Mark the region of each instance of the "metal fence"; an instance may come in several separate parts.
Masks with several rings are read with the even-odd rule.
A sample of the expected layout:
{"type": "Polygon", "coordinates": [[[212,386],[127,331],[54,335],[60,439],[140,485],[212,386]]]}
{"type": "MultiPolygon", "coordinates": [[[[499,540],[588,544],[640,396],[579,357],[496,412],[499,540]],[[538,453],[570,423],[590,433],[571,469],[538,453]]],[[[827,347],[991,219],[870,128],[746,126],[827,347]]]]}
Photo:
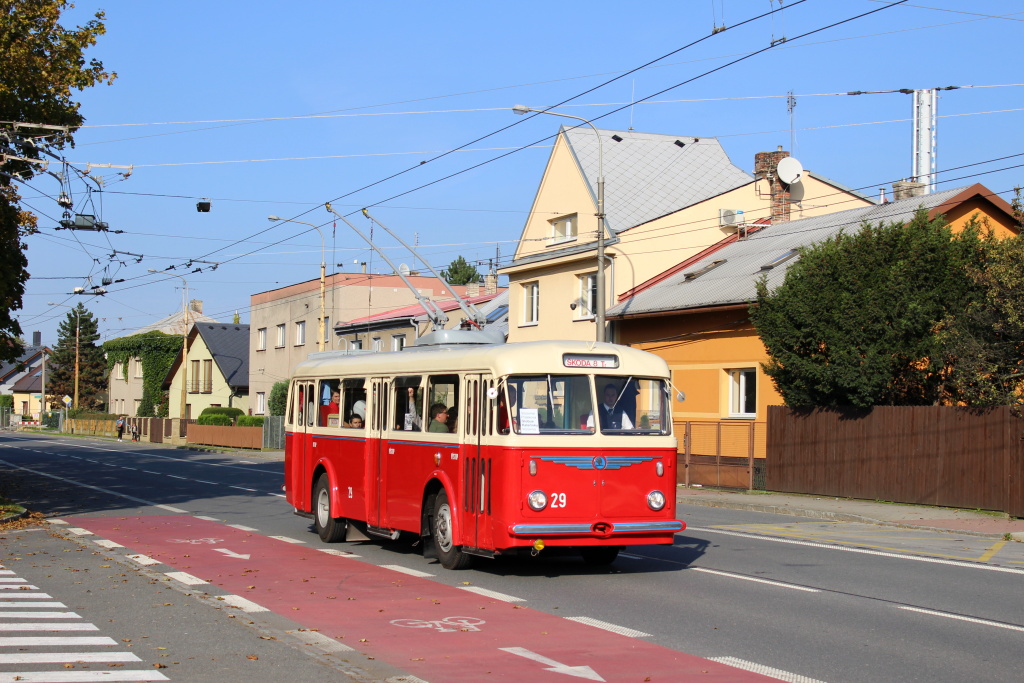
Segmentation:
{"type": "Polygon", "coordinates": [[[746,420],[720,421],[689,421],[677,422],[675,426],[680,442],[677,481],[681,484],[750,489],[765,489],[766,462],[764,457],[765,447],[766,423],[746,420]]]}
{"type": "Polygon", "coordinates": [[[263,449],[280,450],[284,448],[284,416],[265,416],[263,427],[263,449]]]}

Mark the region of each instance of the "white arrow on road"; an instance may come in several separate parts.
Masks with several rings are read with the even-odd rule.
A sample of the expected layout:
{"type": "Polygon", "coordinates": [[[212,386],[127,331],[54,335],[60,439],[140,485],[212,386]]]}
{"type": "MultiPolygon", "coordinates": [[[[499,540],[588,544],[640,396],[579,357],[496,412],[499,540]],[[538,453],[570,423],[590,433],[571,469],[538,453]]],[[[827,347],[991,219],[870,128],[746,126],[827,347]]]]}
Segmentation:
{"type": "Polygon", "coordinates": [[[548,658],[524,648],[516,647],[500,648],[498,649],[550,666],[546,670],[554,672],[595,681],[606,681],[588,666],[569,666],[548,658]]]}
{"type": "Polygon", "coordinates": [[[250,559],[250,554],[238,554],[228,549],[220,548],[217,549],[213,549],[217,552],[220,552],[224,554],[229,557],[240,559],[250,559]]]}

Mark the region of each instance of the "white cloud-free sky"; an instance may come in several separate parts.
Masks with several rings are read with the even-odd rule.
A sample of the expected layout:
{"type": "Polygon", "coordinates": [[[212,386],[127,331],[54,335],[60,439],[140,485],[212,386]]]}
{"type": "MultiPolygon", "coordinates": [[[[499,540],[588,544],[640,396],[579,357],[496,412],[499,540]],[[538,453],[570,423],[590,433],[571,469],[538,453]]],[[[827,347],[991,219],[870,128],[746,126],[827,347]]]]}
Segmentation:
{"type": "MultiPolygon", "coordinates": [[[[99,317],[104,339],[120,336],[181,309],[181,279],[148,273],[174,265],[208,315],[229,322],[236,309],[247,323],[250,294],[318,277],[321,247],[316,231],[302,224],[268,222],[271,213],[323,227],[329,271],[389,270],[343,223],[335,228],[322,204],[328,201],[364,230],[370,225],[357,211],[365,206],[440,269],[460,254],[472,261],[508,263],[528,214],[554,135],[565,118],[515,116],[511,106],[548,107],[594,120],[599,128],[718,138],[735,164],[751,173],[754,153],[784,147],[809,169],[870,195],[911,174],[912,96],[900,93],[845,95],[849,92],[961,86],[938,95],[938,189],[980,182],[1008,200],[1024,172],[1024,102],[1017,49],[1024,34],[1024,5],[1008,0],[921,0],[891,7],[879,0],[655,0],[648,2],[334,2],[80,0],[65,23],[82,22],[100,8],[106,11],[107,34],[87,54],[119,74],[116,82],[80,94],[85,123],[64,158],[76,169],[105,164],[134,167],[126,180],[120,168],[92,167],[90,174],[103,179],[102,191],[85,192],[86,182],[71,180],[75,212],[97,215],[117,233],[54,231],[61,217],[58,181],[43,175],[22,188],[25,203],[39,214],[42,232],[27,239],[31,278],[20,317],[27,338],[36,329],[50,345],[67,310],[46,305],[83,303],[99,317]],[[74,287],[99,285],[103,277],[119,279],[102,298],[69,296],[74,287]],[[207,197],[211,212],[197,213],[196,202],[207,197]],[[734,64],[729,63],[773,44],[777,47],[734,64]],[[740,25],[781,5],[783,12],[740,25]],[[683,50],[719,26],[725,30],[683,50]],[[796,97],[792,117],[786,104],[789,91],[796,97]],[[879,8],[870,16],[824,28],[879,8]],[[651,66],[622,75],[673,51],[651,66]]],[[[412,256],[388,249],[393,261],[419,267],[412,256]]]]}

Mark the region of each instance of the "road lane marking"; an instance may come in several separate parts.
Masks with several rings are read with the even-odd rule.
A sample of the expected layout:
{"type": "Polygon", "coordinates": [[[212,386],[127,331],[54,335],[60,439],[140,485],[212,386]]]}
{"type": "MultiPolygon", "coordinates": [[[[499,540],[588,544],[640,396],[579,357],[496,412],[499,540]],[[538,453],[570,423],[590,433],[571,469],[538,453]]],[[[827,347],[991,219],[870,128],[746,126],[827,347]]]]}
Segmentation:
{"type": "MultiPolygon", "coordinates": [[[[40,590],[37,586],[25,584],[20,584],[16,585],[10,584],[0,584],[0,590],[40,590]]],[[[13,596],[3,596],[6,597],[15,597],[13,596]]]]}
{"type": "Polygon", "coordinates": [[[570,666],[544,656],[521,647],[509,647],[507,648],[498,648],[499,650],[532,660],[548,667],[544,670],[594,681],[606,681],[589,666],[570,666]]]}
{"type": "Polygon", "coordinates": [[[22,578],[12,577],[0,577],[0,583],[26,583],[26,580],[22,578]]]}
{"type": "Polygon", "coordinates": [[[328,554],[341,557],[352,558],[360,558],[361,556],[357,554],[352,553],[348,551],[344,551],[331,548],[317,548],[318,551],[328,554]]]}
{"type": "Polygon", "coordinates": [[[434,574],[429,573],[397,565],[380,565],[381,567],[402,573],[407,574],[411,576],[425,578],[434,576],[434,574]]]}
{"type": "Polygon", "coordinates": [[[328,653],[347,652],[354,652],[355,649],[317,632],[305,630],[296,631],[294,630],[285,631],[306,645],[314,646],[323,651],[328,653]]]}
{"type": "Polygon", "coordinates": [[[25,622],[21,623],[0,623],[0,631],[97,631],[100,629],[96,625],[89,623],[38,623],[25,622]]]}
{"type": "Polygon", "coordinates": [[[77,536],[83,536],[94,535],[93,532],[87,530],[82,528],[70,527],[65,530],[77,536]]]}
{"type": "Polygon", "coordinates": [[[716,662],[755,673],[767,676],[791,683],[823,683],[822,681],[797,674],[732,657],[714,657],[709,659],[716,662]]]}
{"type": "Polygon", "coordinates": [[[624,636],[638,638],[651,637],[651,634],[587,617],[567,617],[568,620],[602,629],[608,631],[624,636]]]}
{"type": "Polygon", "coordinates": [[[214,522],[219,522],[222,521],[218,518],[206,516],[198,515],[195,516],[195,517],[202,520],[214,522]]]}
{"type": "Polygon", "coordinates": [[[185,572],[169,572],[164,574],[170,578],[187,585],[200,585],[207,584],[208,582],[185,572]]]}
{"type": "Polygon", "coordinates": [[[124,546],[113,541],[100,539],[102,540],[94,540],[93,543],[105,548],[110,549],[123,548],[124,546]]]}
{"type": "Polygon", "coordinates": [[[507,602],[525,602],[525,599],[520,598],[474,586],[458,586],[457,588],[478,594],[482,596],[491,598],[507,602]]]}
{"type": "Polygon", "coordinates": [[[305,541],[292,538],[284,536],[270,536],[269,538],[294,544],[305,544],[305,541]]]}
{"type": "Polygon", "coordinates": [[[910,555],[898,552],[886,552],[872,549],[851,547],[839,545],[774,537],[751,533],[738,532],[712,528],[688,527],[686,531],[714,533],[778,543],[835,550],[905,560],[992,571],[1020,575],[1024,575],[1024,570],[1018,568],[997,566],[975,562],[944,559],[919,555],[910,555]]]}
{"type": "Polygon", "coordinates": [[[797,590],[816,593],[821,590],[812,588],[759,578],[699,567],[689,567],[688,570],[717,575],[725,577],[770,585],[797,590]]]}
{"type": "Polygon", "coordinates": [[[156,504],[155,507],[166,510],[171,512],[185,514],[189,514],[189,511],[179,508],[167,505],[161,504],[156,504]]]}
{"type": "Polygon", "coordinates": [[[147,566],[161,564],[161,562],[142,554],[133,554],[129,555],[126,555],[126,557],[142,565],[147,566]]]}
{"type": "MultiPolygon", "coordinates": [[[[17,602],[7,602],[0,599],[0,608],[17,608],[21,609],[30,608],[66,608],[67,606],[63,603],[55,601],[39,601],[17,602]]],[[[4,598],[19,597],[17,596],[0,596],[4,598]]]]}
{"type": "Polygon", "coordinates": [[[1024,626],[1021,626],[994,621],[943,612],[908,606],[898,606],[899,609],[935,616],[995,627],[1015,631],[1024,632],[1024,626]]]}
{"type": "Polygon", "coordinates": [[[42,647],[59,646],[98,646],[119,645],[114,639],[104,636],[41,636],[39,637],[0,637],[0,647],[27,647],[38,646],[42,647]]]}
{"type": "Polygon", "coordinates": [[[215,548],[214,551],[219,552],[223,554],[227,557],[246,560],[250,559],[250,554],[240,554],[225,548],[215,548]]]}
{"type": "MultiPolygon", "coordinates": [[[[35,618],[58,619],[81,619],[81,616],[73,612],[40,612],[22,611],[0,611],[0,618],[35,618]]],[[[25,607],[19,603],[18,607],[25,607]]]]}
{"type": "Polygon", "coordinates": [[[218,601],[222,601],[233,607],[240,609],[245,612],[250,613],[269,612],[269,609],[247,599],[237,595],[216,596],[218,601]]]}
{"type": "MultiPolygon", "coordinates": [[[[24,593],[19,593],[0,595],[0,600],[7,600],[18,599],[31,600],[52,599],[52,596],[45,593],[38,593],[22,592],[24,593]]],[[[38,591],[38,587],[32,586],[26,588],[31,588],[38,591]]]]}
{"type": "Polygon", "coordinates": [[[994,556],[1002,547],[1006,545],[1008,541],[1001,540],[998,541],[989,548],[978,559],[977,561],[986,562],[994,556]]]}
{"type": "Polygon", "coordinates": [[[19,681],[23,683],[90,683],[94,681],[119,681],[128,682],[161,681],[170,680],[165,676],[157,671],[137,670],[119,670],[116,674],[109,671],[97,671],[27,672],[14,672],[6,674],[0,674],[0,683],[6,683],[10,681],[19,681]]]}
{"type": "MultiPolygon", "coordinates": [[[[240,530],[250,532],[257,532],[258,529],[238,524],[228,524],[227,526],[240,530]]],[[[213,521],[219,521],[217,520],[210,520],[213,521]]]]}
{"type": "Polygon", "coordinates": [[[0,664],[31,664],[83,662],[135,662],[142,661],[139,657],[129,652],[64,652],[60,653],[32,653],[0,654],[0,664]]]}

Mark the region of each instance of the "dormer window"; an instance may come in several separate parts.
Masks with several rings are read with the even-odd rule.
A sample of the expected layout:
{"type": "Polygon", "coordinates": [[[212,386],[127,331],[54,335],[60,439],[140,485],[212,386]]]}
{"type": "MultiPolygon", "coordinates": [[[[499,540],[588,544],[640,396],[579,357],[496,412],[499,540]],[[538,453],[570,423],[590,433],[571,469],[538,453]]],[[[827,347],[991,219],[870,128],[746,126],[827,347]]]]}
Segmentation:
{"type": "Polygon", "coordinates": [[[550,221],[552,228],[551,238],[552,244],[575,240],[578,233],[577,214],[570,214],[550,221]]]}

